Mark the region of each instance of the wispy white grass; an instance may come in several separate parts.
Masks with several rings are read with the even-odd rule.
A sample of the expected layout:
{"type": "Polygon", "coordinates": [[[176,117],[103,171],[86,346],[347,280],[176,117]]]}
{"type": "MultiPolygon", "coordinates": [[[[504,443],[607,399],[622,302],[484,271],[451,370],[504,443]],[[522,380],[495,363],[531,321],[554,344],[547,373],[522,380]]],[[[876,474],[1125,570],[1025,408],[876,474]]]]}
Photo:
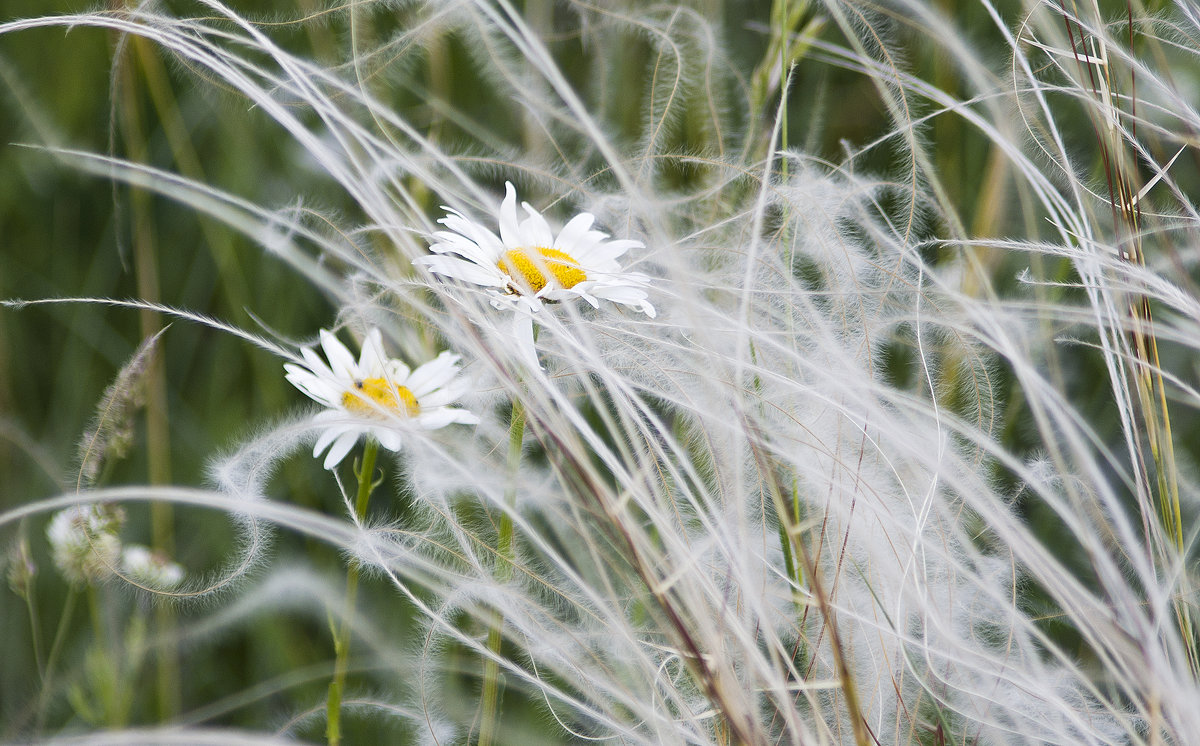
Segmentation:
{"type": "MultiPolygon", "coordinates": [[[[364,525],[290,506],[269,480],[277,461],[295,455],[304,436],[294,420],[251,440],[213,466],[214,491],[110,489],[6,512],[0,522],[89,500],[164,500],[226,511],[247,527],[263,522],[327,542],[377,576],[422,613],[422,645],[395,644],[356,626],[367,647],[415,681],[403,704],[381,697],[354,706],[369,716],[430,711],[435,732],[468,739],[473,724],[445,702],[450,650],[492,657],[480,633],[499,610],[508,647],[499,662],[509,688],[540,708],[552,741],[862,743],[861,722],[878,743],[1126,743],[1181,742],[1200,730],[1199,696],[1172,606],[1189,566],[1162,533],[1142,467],[1127,298],[1147,295],[1163,308],[1155,334],[1194,355],[1199,308],[1162,259],[1143,267],[1121,261],[1104,196],[1060,124],[1060,96],[1092,106],[1056,12],[1033,6],[1022,19],[1003,19],[988,5],[1012,57],[990,60],[959,41],[951,23],[920,3],[900,3],[917,29],[940,41],[973,89],[961,100],[905,72],[880,19],[845,5],[824,6],[851,42],[818,44],[818,58],[871,77],[895,122],[887,137],[852,155],[890,147],[900,160],[895,180],[787,150],[757,162],[737,159],[737,81],[717,80],[718,33],[691,10],[601,11],[580,6],[589,59],[601,60],[635,36],[658,55],[644,90],[601,99],[601,105],[638,108],[640,137],[623,141],[558,66],[546,41],[504,2],[436,7],[377,51],[357,49],[347,68],[325,68],[288,52],[223,4],[202,3],[206,18],[179,18],[144,10],[19,21],[0,26],[0,36],[39,26],[92,26],[143,36],[278,123],[317,171],[343,187],[362,221],[329,232],[303,208],[265,207],[139,163],[57,149],[78,167],[156,191],[223,220],[287,262],[343,308],[339,321],[357,332],[376,325],[415,359],[444,342],[463,356],[482,389],[476,411],[490,412],[472,436],[438,434],[406,446],[402,469],[415,504],[405,524],[364,525]],[[657,317],[567,305],[542,309],[538,345],[545,373],[522,365],[505,318],[479,293],[411,272],[409,262],[425,253],[437,211],[413,191],[418,183],[451,207],[487,221],[507,177],[549,194],[539,206],[590,209],[607,232],[648,245],[631,268],[652,275],[657,317]],[[535,163],[481,135],[462,153],[436,141],[370,94],[358,79],[377,54],[414,54],[451,29],[475,52],[478,71],[545,144],[535,163]],[[972,239],[937,173],[923,124],[950,111],[980,132],[1006,163],[1032,230],[1008,240],[972,239]],[[968,248],[1070,261],[1071,279],[1051,282],[1031,272],[1013,289],[966,290],[969,260],[930,261],[935,250],[968,248]],[[1112,442],[1072,400],[1060,349],[1069,342],[1104,361],[1125,442],[1112,442]],[[517,480],[515,573],[498,583],[495,522],[511,478],[517,480]],[[525,405],[529,444],[517,475],[507,469],[505,403],[515,397],[525,405]],[[670,152],[670,136],[694,104],[712,125],[704,152],[670,152]],[[1037,448],[1018,452],[1005,442],[1002,424],[1016,406],[1037,448]],[[690,188],[666,187],[657,161],[700,171],[690,188]],[[1037,505],[1056,517],[1050,545],[1022,508],[1037,505]]],[[[1140,128],[1183,142],[1200,117],[1163,74],[1122,51],[1118,28],[1094,28],[1111,58],[1137,69],[1140,128]]],[[[1146,230],[1194,270],[1197,212],[1169,170],[1156,170],[1164,224],[1146,230]]],[[[1164,22],[1164,39],[1194,57],[1196,25],[1185,9],[1164,22]]],[[[1174,406],[1193,411],[1197,394],[1184,370],[1169,370],[1174,406]]],[[[267,561],[255,527],[235,574],[267,561]]],[[[1136,147],[1132,119],[1099,119],[1136,147]]],[[[1176,476],[1188,510],[1195,510],[1195,489],[1185,470],[1176,476]]],[[[301,573],[314,598],[331,592],[301,573]]],[[[260,340],[287,360],[290,346],[260,340]]]]}

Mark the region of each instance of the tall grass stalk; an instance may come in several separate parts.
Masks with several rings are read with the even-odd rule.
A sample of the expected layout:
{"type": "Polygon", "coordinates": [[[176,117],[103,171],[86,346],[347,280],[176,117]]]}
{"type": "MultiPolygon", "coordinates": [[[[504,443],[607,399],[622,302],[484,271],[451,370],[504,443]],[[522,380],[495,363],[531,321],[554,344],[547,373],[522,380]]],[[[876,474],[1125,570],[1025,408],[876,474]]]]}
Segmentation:
{"type": "MultiPolygon", "coordinates": [[[[167,383],[163,357],[155,354],[151,359],[145,377],[145,409],[147,480],[150,485],[171,484],[171,439],[167,406],[167,383]]],[[[158,254],[149,207],[149,194],[134,188],[130,193],[133,260],[139,297],[152,303],[160,302],[158,254]]],[[[130,58],[120,69],[120,117],[126,153],[135,161],[144,161],[147,155],[144,130],[137,93],[139,89],[136,69],[149,69],[147,60],[156,54],[146,39],[134,38],[130,58]]],[[[166,722],[181,709],[181,681],[174,646],[162,645],[155,651],[158,716],[166,722]]],[[[165,502],[150,505],[152,546],[167,556],[174,556],[174,521],[172,507],[165,502]]],[[[175,634],[174,609],[161,604],[155,611],[156,631],[161,639],[170,640],[175,634]]],[[[143,338],[150,339],[162,329],[162,317],[149,307],[139,312],[143,338]]]]}

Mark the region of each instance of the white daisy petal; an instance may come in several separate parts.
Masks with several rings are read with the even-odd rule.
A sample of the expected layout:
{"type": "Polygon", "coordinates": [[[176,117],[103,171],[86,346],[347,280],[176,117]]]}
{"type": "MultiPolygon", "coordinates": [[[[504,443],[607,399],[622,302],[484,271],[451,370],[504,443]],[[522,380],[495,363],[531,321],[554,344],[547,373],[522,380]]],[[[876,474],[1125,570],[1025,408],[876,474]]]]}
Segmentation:
{"type": "Polygon", "coordinates": [[[318,377],[331,377],[334,375],[328,364],[325,363],[316,353],[312,348],[303,348],[299,351],[307,364],[309,369],[318,377]]]}
{"type": "Polygon", "coordinates": [[[395,452],[401,450],[402,444],[402,438],[399,430],[379,427],[371,428],[371,435],[375,437],[380,446],[390,451],[395,452]]]}
{"type": "Polygon", "coordinates": [[[296,363],[285,363],[284,366],[285,371],[288,376],[295,376],[301,378],[318,378],[310,370],[296,363]]]}
{"type": "Polygon", "coordinates": [[[570,245],[569,252],[578,260],[590,268],[594,267],[594,256],[598,247],[604,244],[609,235],[598,230],[588,230],[575,238],[570,245]]]}
{"type": "Polygon", "coordinates": [[[599,299],[589,291],[591,289],[581,284],[581,285],[574,288],[572,292],[594,308],[599,308],[599,299]]]}
{"type": "Polygon", "coordinates": [[[450,381],[457,372],[457,367],[459,356],[448,351],[444,351],[432,361],[422,365],[411,374],[406,383],[409,389],[419,398],[450,381]]]}
{"type": "Polygon", "coordinates": [[[519,236],[519,225],[516,210],[516,195],[515,188],[510,181],[505,183],[506,195],[502,203],[498,214],[500,235],[501,241],[506,248],[513,248],[520,245],[519,236]]]}
{"type": "Polygon", "coordinates": [[[429,430],[442,428],[450,424],[476,424],[480,420],[474,414],[465,410],[449,408],[443,408],[420,417],[416,420],[422,428],[429,430]]]}
{"type": "Polygon", "coordinates": [[[474,413],[468,410],[457,408],[449,408],[445,411],[452,412],[455,416],[453,422],[455,424],[461,424],[473,425],[481,423],[481,418],[474,413]]]}
{"type": "Polygon", "coordinates": [[[313,456],[317,457],[326,450],[339,437],[345,433],[345,429],[338,427],[329,427],[320,433],[314,445],[313,452],[313,456]]]}
{"type": "Polygon", "coordinates": [[[656,311],[653,305],[649,302],[647,294],[642,290],[634,287],[622,286],[607,287],[601,286],[593,291],[596,296],[619,304],[636,307],[647,316],[653,319],[656,315],[656,311]]]}
{"type": "Polygon", "coordinates": [[[310,376],[297,382],[285,376],[286,378],[316,401],[324,404],[331,405],[339,401],[342,393],[342,388],[331,375],[323,377],[310,376]]]}
{"type": "Polygon", "coordinates": [[[538,360],[533,330],[533,319],[532,315],[520,313],[514,316],[513,331],[516,352],[519,358],[534,370],[541,370],[542,366],[538,360]]]}
{"type": "Polygon", "coordinates": [[[345,457],[355,445],[359,436],[359,431],[355,430],[352,430],[341,433],[333,443],[326,455],[323,465],[325,469],[330,470],[334,469],[345,457]]]}
{"type": "Polygon", "coordinates": [[[287,374],[284,378],[298,389],[314,400],[326,406],[335,406],[340,394],[335,394],[325,382],[312,376],[302,378],[292,374],[287,374]]]}
{"type": "Polygon", "coordinates": [[[589,264],[595,266],[612,261],[623,255],[631,248],[644,248],[644,243],[634,240],[624,239],[603,242],[596,245],[586,254],[589,264]]]}
{"type": "Polygon", "coordinates": [[[462,259],[444,256],[425,256],[414,261],[419,265],[426,267],[430,272],[481,286],[502,288],[507,285],[506,276],[494,266],[484,266],[462,259]]]}
{"type": "Polygon", "coordinates": [[[460,399],[465,392],[466,386],[453,385],[446,387],[438,388],[432,391],[421,398],[424,408],[431,410],[446,407],[460,399]]]}
{"type": "Polygon", "coordinates": [[[542,215],[527,203],[521,203],[528,217],[520,223],[519,232],[522,239],[521,243],[523,247],[530,248],[535,247],[550,248],[554,242],[553,234],[549,225],[542,215]]]}
{"type": "Polygon", "coordinates": [[[464,242],[476,245],[476,248],[484,254],[483,259],[489,261],[503,253],[503,241],[491,231],[466,219],[461,214],[455,213],[439,221],[443,225],[450,230],[437,232],[433,235],[441,241],[460,246],[464,242]]]}
{"type": "MultiPolygon", "coordinates": [[[[430,250],[436,254],[456,254],[471,262],[482,265],[490,265],[494,264],[503,251],[494,249],[480,245],[476,240],[471,239],[464,235],[452,234],[444,231],[434,235],[439,241],[430,246],[430,250]]],[[[501,245],[496,241],[497,246],[501,245]]]]}
{"type": "Polygon", "coordinates": [[[636,287],[625,285],[615,285],[599,284],[590,290],[596,297],[627,305],[641,305],[648,297],[645,291],[636,287]]]}
{"type": "Polygon", "coordinates": [[[331,370],[335,377],[352,379],[358,376],[355,362],[349,350],[329,331],[322,329],[320,333],[320,340],[331,370]]]}
{"type": "Polygon", "coordinates": [[[419,397],[422,404],[423,409],[431,409],[448,405],[459,400],[471,391],[474,386],[472,381],[463,377],[459,377],[430,390],[419,397]]]}
{"type": "Polygon", "coordinates": [[[408,381],[411,374],[408,366],[401,361],[396,359],[388,359],[384,365],[384,378],[393,384],[406,386],[411,389],[412,388],[408,381]]]}
{"type": "Polygon", "coordinates": [[[372,377],[380,377],[384,376],[386,357],[383,350],[381,332],[376,328],[372,328],[365,337],[361,348],[360,359],[358,365],[358,376],[363,378],[372,377]]]}
{"type": "Polygon", "coordinates": [[[564,226],[552,244],[551,248],[566,251],[570,254],[570,249],[577,247],[580,239],[587,234],[595,219],[593,215],[585,212],[575,216],[564,226]]]}

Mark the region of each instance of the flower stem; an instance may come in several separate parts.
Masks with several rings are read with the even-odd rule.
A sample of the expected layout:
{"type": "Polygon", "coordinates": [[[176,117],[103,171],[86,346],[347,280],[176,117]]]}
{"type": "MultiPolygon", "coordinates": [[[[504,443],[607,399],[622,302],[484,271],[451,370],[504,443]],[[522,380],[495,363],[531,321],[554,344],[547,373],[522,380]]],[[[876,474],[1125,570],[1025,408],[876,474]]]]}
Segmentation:
{"type": "MultiPolygon", "coordinates": [[[[335,746],[341,743],[341,732],[340,709],[347,671],[347,665],[350,642],[350,621],[354,615],[359,577],[359,566],[352,560],[347,571],[346,590],[343,619],[338,623],[331,620],[331,628],[334,634],[335,661],[333,678],[329,687],[327,699],[327,724],[326,733],[328,745],[335,746]]],[[[357,472],[358,486],[355,507],[355,518],[359,523],[365,518],[370,495],[379,482],[373,479],[379,444],[372,438],[368,438],[364,450],[361,466],[357,472]]]]}
{"type": "Polygon", "coordinates": [[[103,720],[109,728],[119,728],[123,726],[120,704],[121,697],[120,693],[121,683],[118,668],[119,653],[116,648],[115,638],[109,634],[109,626],[106,622],[99,589],[95,584],[89,584],[87,591],[87,598],[96,654],[99,663],[97,667],[99,675],[91,674],[95,677],[90,683],[98,690],[103,720]]]}
{"type": "MultiPolygon", "coordinates": [[[[524,407],[519,399],[513,398],[510,420],[508,464],[510,479],[505,495],[505,509],[500,518],[498,529],[496,578],[499,584],[505,583],[512,578],[513,547],[513,525],[512,514],[516,507],[517,479],[521,458],[526,419],[524,407]]],[[[484,676],[481,707],[482,711],[479,746],[490,746],[495,735],[500,698],[499,664],[496,658],[500,653],[502,642],[503,614],[496,610],[492,616],[487,639],[488,651],[493,654],[484,661],[484,676]]]]}
{"type": "Polygon", "coordinates": [[[31,580],[29,585],[24,594],[31,632],[31,643],[36,667],[39,673],[39,678],[44,680],[46,673],[42,658],[42,642],[39,628],[40,624],[33,588],[31,580]]]}
{"type": "Polygon", "coordinates": [[[45,664],[42,674],[42,684],[38,707],[36,728],[35,732],[40,734],[44,724],[51,693],[54,669],[72,619],[78,592],[74,586],[69,586],[55,634],[45,664]]]}

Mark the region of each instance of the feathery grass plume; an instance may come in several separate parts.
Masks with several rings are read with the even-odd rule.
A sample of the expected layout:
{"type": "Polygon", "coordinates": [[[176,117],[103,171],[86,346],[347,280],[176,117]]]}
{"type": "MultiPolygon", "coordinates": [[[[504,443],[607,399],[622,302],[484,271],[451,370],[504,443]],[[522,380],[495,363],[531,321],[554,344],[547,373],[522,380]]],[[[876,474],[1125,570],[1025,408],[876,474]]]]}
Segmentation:
{"type": "MultiPolygon", "coordinates": [[[[1186,144],[1161,168],[1155,164],[1139,130],[1138,110],[1146,103],[1138,99],[1136,67],[1108,49],[1112,41],[1104,34],[1091,34],[1089,27],[1102,23],[1094,9],[1082,8],[1063,16],[1076,70],[1062,70],[1066,74],[1074,74],[1074,85],[1092,96],[1079,102],[1092,120],[1103,169],[1112,219],[1111,236],[1121,259],[1144,266],[1147,250],[1171,249],[1159,240],[1153,228],[1144,233],[1144,225],[1153,226],[1159,216],[1148,210],[1143,218],[1143,200],[1186,148],[1186,144]],[[1137,160],[1147,160],[1156,173],[1147,181],[1137,173],[1137,160]]],[[[1184,531],[1179,492],[1179,480],[1167,393],[1154,326],[1151,297],[1132,291],[1126,299],[1129,330],[1125,331],[1127,350],[1133,354],[1123,362],[1134,385],[1136,408],[1142,427],[1127,436],[1137,445],[1138,475],[1147,493],[1152,483],[1156,499],[1140,495],[1144,526],[1156,519],[1164,536],[1156,541],[1172,544],[1175,551],[1184,551],[1184,531]]],[[[1200,660],[1190,603],[1176,603],[1177,622],[1183,635],[1194,678],[1200,678],[1200,660]]],[[[1179,595],[1184,599],[1191,594],[1190,579],[1185,573],[1180,579],[1179,595]]],[[[1129,43],[1134,37],[1133,9],[1129,8],[1126,21],[1129,43]]],[[[1160,556],[1160,561],[1170,564],[1171,558],[1160,556]]]]}
{"type": "Polygon", "coordinates": [[[95,417],[80,439],[78,447],[79,466],[77,488],[81,490],[95,485],[105,464],[124,457],[132,443],[135,425],[134,418],[145,402],[145,377],[150,368],[150,363],[157,350],[157,344],[169,326],[143,341],[104,392],[96,408],[95,417]]]}
{"type": "MultiPolygon", "coordinates": [[[[325,66],[285,48],[274,32],[213,1],[191,18],[146,9],[3,24],[0,35],[40,25],[95,26],[144,36],[287,131],[318,180],[344,189],[348,205],[341,221],[294,207],[272,208],[145,165],[67,152],[80,166],[146,186],[229,223],[313,281],[344,313],[469,360],[501,412],[518,399],[529,428],[518,476],[508,485],[503,417],[484,412],[474,436],[421,439],[403,457],[412,505],[406,521],[350,523],[272,499],[271,469],[301,441],[295,422],[264,432],[216,467],[221,509],[328,542],[373,576],[381,609],[397,603],[417,616],[415,657],[379,655],[388,672],[354,671],[359,685],[412,678],[408,711],[433,710],[436,730],[470,741],[479,659],[493,660],[506,679],[498,742],[610,739],[634,743],[1181,743],[1200,730],[1189,630],[1174,622],[1191,582],[1193,546],[1139,520],[1155,513],[1127,362],[1161,377],[1175,419],[1200,404],[1192,377],[1200,309],[1185,275],[1195,272],[1198,218],[1184,179],[1131,136],[1130,121],[1173,144],[1193,143],[1200,117],[1167,76],[1097,22],[1071,17],[1136,71],[1149,111],[1106,120],[1139,155],[1158,186],[1144,198],[1141,232],[1166,248],[1143,263],[1122,261],[1109,218],[1113,204],[1091,179],[1090,129],[1077,127],[1074,102],[1094,101],[1094,88],[1061,70],[1076,63],[1058,9],[1029,4],[1015,20],[984,0],[959,22],[922,0],[899,0],[873,15],[862,6],[827,1],[822,11],[842,36],[811,40],[802,65],[852,77],[888,117],[879,134],[857,134],[840,157],[780,149],[782,117],[761,137],[745,81],[721,77],[721,30],[693,8],[570,5],[545,30],[504,1],[370,7],[344,13],[354,44],[343,66],[325,66]],[[547,373],[522,375],[520,343],[510,329],[487,324],[490,299],[412,277],[407,267],[427,252],[435,203],[484,214],[510,178],[548,216],[587,209],[611,233],[645,245],[631,268],[651,277],[657,317],[565,303],[543,318],[536,346],[547,373]],[[963,187],[930,130],[952,119],[999,175],[980,191],[965,152],[963,187]],[[1166,354],[1150,363],[1133,348],[1129,296],[1162,307],[1153,333],[1166,354]],[[498,582],[494,567],[501,510],[516,525],[511,572],[498,582]],[[461,67],[464,92],[414,73],[438,56],[461,67]],[[503,646],[489,649],[482,635],[495,612],[505,619],[503,646]],[[415,90],[429,103],[418,115],[396,103],[415,90]],[[924,78],[918,62],[949,66],[940,82],[924,78]],[[520,156],[529,140],[542,141],[536,162],[520,156]],[[984,220],[1002,196],[1018,206],[984,220]],[[399,26],[382,26],[383,10],[403,12],[399,26]],[[382,34],[374,46],[362,44],[368,22],[382,34]],[[1003,49],[970,41],[978,27],[1003,49]],[[431,40],[451,32],[456,55],[431,40]],[[437,139],[421,126],[437,114],[437,139]]],[[[1200,18],[1178,6],[1139,26],[1189,62],[1197,58],[1200,18]]],[[[1194,454],[1176,450],[1180,505],[1195,508],[1194,454]]],[[[161,498],[186,502],[200,496],[166,489],[161,498]]]]}

